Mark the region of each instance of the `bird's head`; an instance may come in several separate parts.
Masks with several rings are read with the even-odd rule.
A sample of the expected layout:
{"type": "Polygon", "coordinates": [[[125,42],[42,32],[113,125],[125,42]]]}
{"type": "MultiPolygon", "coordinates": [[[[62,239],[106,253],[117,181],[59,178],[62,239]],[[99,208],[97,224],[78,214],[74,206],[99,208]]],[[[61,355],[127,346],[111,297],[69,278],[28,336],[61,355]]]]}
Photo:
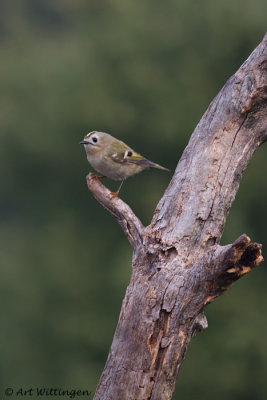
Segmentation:
{"type": "Polygon", "coordinates": [[[88,133],[80,143],[84,145],[87,154],[93,154],[97,153],[103,149],[111,142],[112,138],[109,134],[103,132],[93,131],[88,133]]]}

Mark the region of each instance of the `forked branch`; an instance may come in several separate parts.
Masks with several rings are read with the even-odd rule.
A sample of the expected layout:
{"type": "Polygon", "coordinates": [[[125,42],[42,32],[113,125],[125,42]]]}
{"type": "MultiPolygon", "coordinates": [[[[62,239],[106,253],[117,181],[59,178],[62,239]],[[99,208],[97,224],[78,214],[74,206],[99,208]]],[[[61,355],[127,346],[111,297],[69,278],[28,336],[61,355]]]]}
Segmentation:
{"type": "Polygon", "coordinates": [[[109,190],[90,174],[87,178],[88,186],[97,200],[116,217],[134,248],[133,270],[122,307],[119,320],[107,362],[101,377],[94,400],[170,400],[175,387],[175,382],[189,342],[193,336],[208,325],[203,312],[204,307],[229,288],[233,282],[246,274],[262,262],[261,244],[251,243],[247,235],[242,235],[231,245],[223,246],[219,244],[227,216],[238,189],[244,171],[255,150],[267,139],[267,35],[240,68],[228,81],[212,102],[196,128],[181,158],[171,181],[156,209],[150,225],[144,228],[129,206],[120,199],[111,197],[109,190]]]}

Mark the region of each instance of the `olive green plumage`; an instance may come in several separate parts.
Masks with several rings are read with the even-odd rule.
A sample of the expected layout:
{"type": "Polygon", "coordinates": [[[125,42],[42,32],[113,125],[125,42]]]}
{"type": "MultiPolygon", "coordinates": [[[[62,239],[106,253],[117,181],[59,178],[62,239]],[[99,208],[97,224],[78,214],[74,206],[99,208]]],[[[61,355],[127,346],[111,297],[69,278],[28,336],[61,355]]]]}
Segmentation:
{"type": "Polygon", "coordinates": [[[103,132],[93,131],[88,133],[80,143],[83,144],[86,152],[88,161],[93,167],[97,171],[109,178],[116,180],[121,180],[123,181],[129,177],[146,169],[152,167],[159,169],[166,170],[167,169],[153,162],[148,160],[144,157],[136,152],[123,142],[113,137],[109,134],[103,132]]]}

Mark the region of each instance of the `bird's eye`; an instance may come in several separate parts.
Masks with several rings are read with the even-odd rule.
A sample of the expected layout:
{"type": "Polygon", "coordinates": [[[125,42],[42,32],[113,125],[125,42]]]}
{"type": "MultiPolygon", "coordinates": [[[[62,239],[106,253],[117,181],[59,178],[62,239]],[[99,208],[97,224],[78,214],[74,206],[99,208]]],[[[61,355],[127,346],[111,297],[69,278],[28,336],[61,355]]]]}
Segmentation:
{"type": "Polygon", "coordinates": [[[97,143],[98,140],[97,137],[93,137],[92,140],[94,143],[97,143]]]}
{"type": "Polygon", "coordinates": [[[128,151],[128,154],[126,154],[130,157],[131,157],[133,153],[131,152],[133,151],[128,151]]]}

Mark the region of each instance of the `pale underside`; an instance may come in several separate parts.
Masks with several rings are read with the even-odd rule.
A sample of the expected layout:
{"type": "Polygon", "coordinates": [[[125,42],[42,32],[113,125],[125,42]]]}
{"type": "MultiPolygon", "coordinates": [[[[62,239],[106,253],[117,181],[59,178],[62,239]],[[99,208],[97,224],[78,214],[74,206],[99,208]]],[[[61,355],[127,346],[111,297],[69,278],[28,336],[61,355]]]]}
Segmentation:
{"type": "Polygon", "coordinates": [[[140,172],[145,169],[149,168],[151,166],[148,164],[136,164],[132,162],[131,163],[126,160],[117,161],[114,156],[114,160],[111,156],[107,158],[106,153],[98,157],[91,157],[87,153],[87,158],[89,162],[95,170],[105,176],[114,180],[122,180],[126,179],[130,176],[140,172]]]}

